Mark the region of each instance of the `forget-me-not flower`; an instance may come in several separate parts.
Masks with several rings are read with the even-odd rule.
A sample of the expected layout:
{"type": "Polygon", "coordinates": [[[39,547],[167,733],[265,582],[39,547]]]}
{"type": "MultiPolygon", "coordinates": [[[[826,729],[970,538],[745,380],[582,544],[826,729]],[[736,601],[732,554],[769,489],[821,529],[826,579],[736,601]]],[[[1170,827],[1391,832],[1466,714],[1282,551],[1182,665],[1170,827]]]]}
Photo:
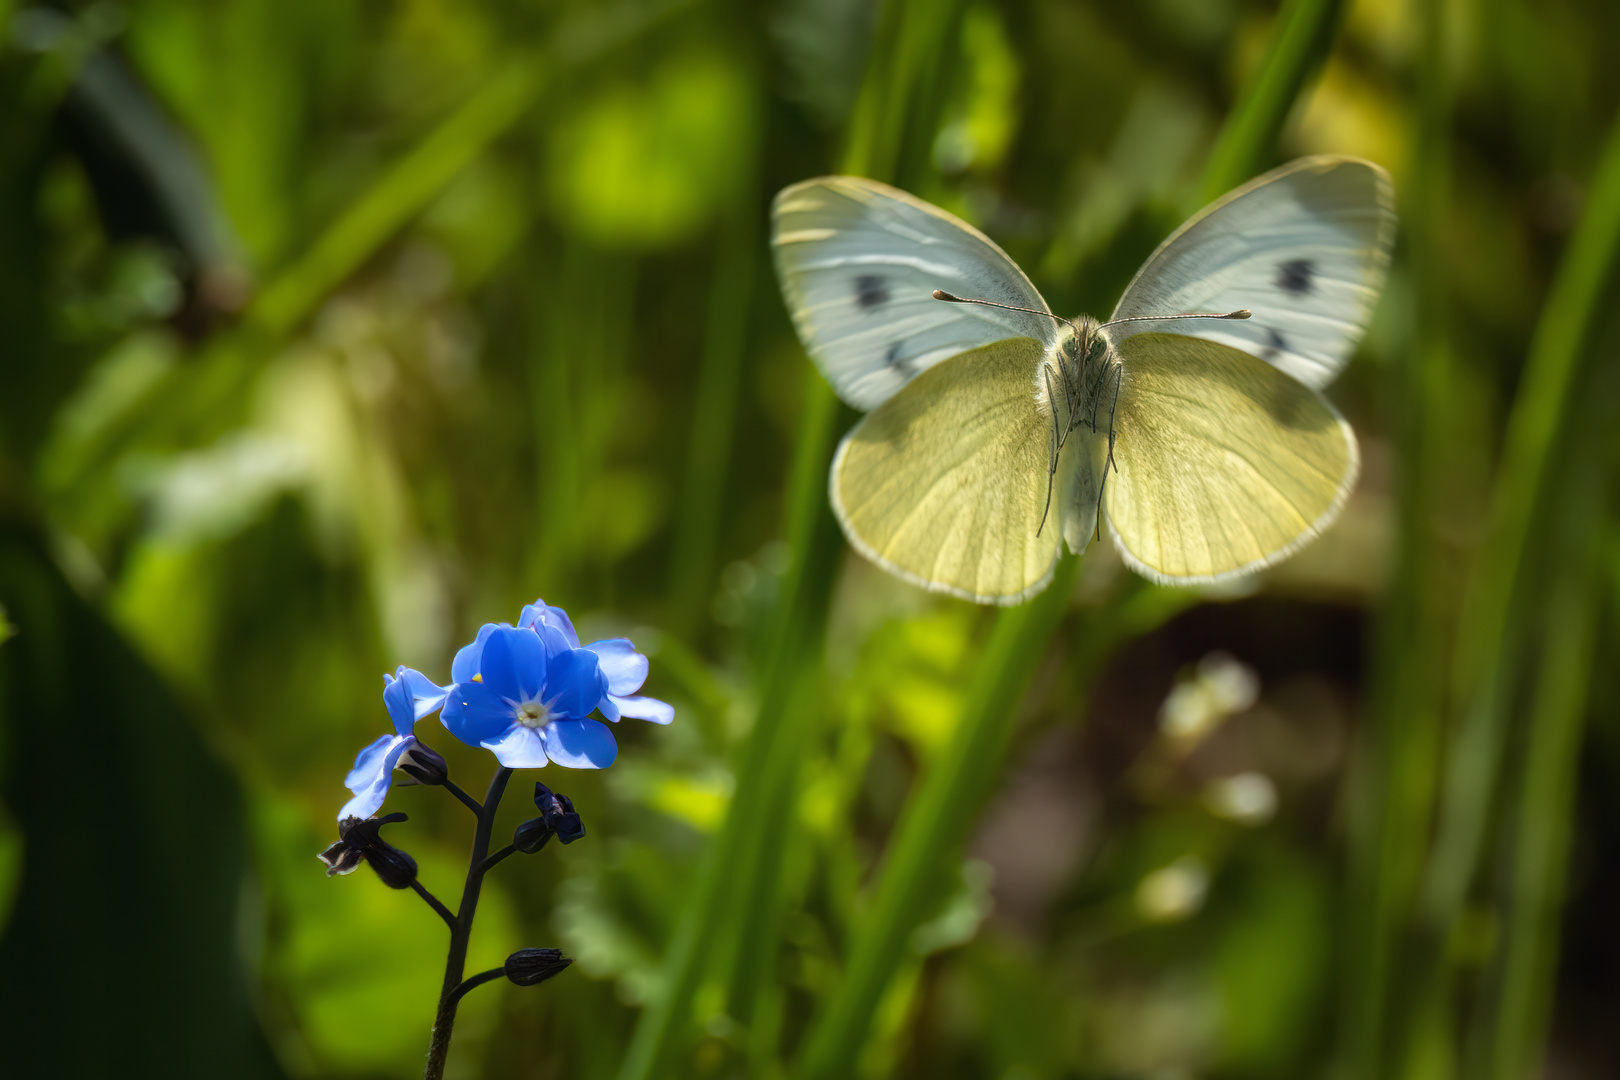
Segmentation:
{"type": "Polygon", "coordinates": [[[416,721],[442,707],[450,690],[435,684],[420,672],[400,665],[395,676],[385,675],[384,702],[397,734],[383,736],[360,752],[344,783],[355,795],[337,814],[340,821],[352,817],[363,819],[370,817],[382,804],[392,783],[393,770],[418,744],[413,732],[416,721]]]}
{"type": "Polygon", "coordinates": [[[617,745],[608,727],[588,716],[599,709],[610,721],[626,714],[668,724],[674,711],[661,701],[632,696],[645,679],[648,663],[626,639],[614,639],[583,646],[564,610],[538,602],[523,608],[518,626],[485,624],[473,642],[458,652],[451,670],[455,685],[440,720],[460,741],[492,750],[504,767],[543,767],[548,760],[572,768],[605,768],[616,758],[617,745]]]}
{"type": "MultiPolygon", "coordinates": [[[[616,638],[598,641],[582,647],[597,654],[601,669],[608,679],[608,689],[597,706],[605,718],[615,723],[624,715],[666,725],[673,721],[674,714],[672,706],[659,700],[635,695],[645,681],[649,668],[648,658],[636,651],[629,639],[616,638]]],[[[582,648],[577,634],[564,609],[545,604],[542,599],[525,606],[519,620],[519,627],[549,626],[558,630],[574,649],[582,648]]]]}

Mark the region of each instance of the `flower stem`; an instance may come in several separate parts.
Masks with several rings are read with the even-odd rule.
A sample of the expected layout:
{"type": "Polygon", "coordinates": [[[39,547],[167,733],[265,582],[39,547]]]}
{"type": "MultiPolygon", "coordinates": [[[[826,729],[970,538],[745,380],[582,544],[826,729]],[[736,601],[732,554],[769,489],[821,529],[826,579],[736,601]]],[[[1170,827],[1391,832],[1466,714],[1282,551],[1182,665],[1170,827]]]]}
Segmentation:
{"type": "Polygon", "coordinates": [[[500,766],[492,777],[486,797],[478,812],[478,818],[460,910],[452,922],[445,976],[430,1042],[424,1080],[442,1080],[457,1008],[471,930],[484,874],[488,868],[486,862],[496,811],[512,772],[500,766]]]}
{"type": "Polygon", "coordinates": [[[419,880],[413,880],[410,887],[429,904],[451,928],[453,933],[456,926],[456,918],[443,903],[422,885],[419,880]]]}
{"type": "Polygon", "coordinates": [[[481,815],[484,806],[447,778],[443,782],[443,786],[452,794],[465,805],[476,815],[481,815]]]}
{"type": "Polygon", "coordinates": [[[502,966],[482,972],[467,978],[458,985],[451,995],[452,1004],[456,1003],[471,990],[483,984],[506,976],[506,968],[502,966]]]}
{"type": "Polygon", "coordinates": [[[508,845],[488,856],[479,867],[479,874],[485,873],[506,858],[516,852],[515,844],[508,845]]]}

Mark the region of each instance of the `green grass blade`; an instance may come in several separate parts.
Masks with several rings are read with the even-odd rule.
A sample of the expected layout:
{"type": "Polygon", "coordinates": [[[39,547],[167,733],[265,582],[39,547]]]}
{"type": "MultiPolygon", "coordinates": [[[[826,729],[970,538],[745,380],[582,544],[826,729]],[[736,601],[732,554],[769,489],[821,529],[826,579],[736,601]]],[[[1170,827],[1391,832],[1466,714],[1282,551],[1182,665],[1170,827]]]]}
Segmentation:
{"type": "Polygon", "coordinates": [[[1488,1020],[1478,1026],[1478,1048],[1485,1060],[1468,1072],[1495,1080],[1516,1080],[1537,1074],[1542,1056],[1556,970],[1559,918],[1565,887],[1578,780],[1577,767],[1592,672],[1603,589],[1600,556],[1613,551],[1597,511],[1604,506],[1603,488],[1610,480],[1595,463],[1604,456],[1599,445],[1579,469],[1581,477],[1566,505],[1569,519],[1560,536],[1573,541],[1562,555],[1543,621],[1546,631],[1528,715],[1528,742],[1522,761],[1522,781],[1515,821],[1510,824],[1512,851],[1506,898],[1507,915],[1498,992],[1488,1020]]]}
{"type": "Polygon", "coordinates": [[[1477,562],[1463,614],[1453,689],[1464,709],[1454,755],[1448,765],[1436,853],[1425,883],[1424,908],[1427,923],[1437,930],[1451,925],[1461,907],[1479,863],[1500,762],[1512,695],[1520,673],[1518,609],[1535,576],[1536,563],[1528,557],[1534,525],[1544,512],[1566,447],[1572,405],[1592,359],[1587,344],[1620,261],[1620,121],[1615,120],[1591,186],[1590,204],[1561,262],[1538,322],[1508,428],[1494,498],[1494,522],[1477,562]]]}
{"type": "Polygon", "coordinates": [[[672,624],[690,631],[701,624],[713,591],[720,523],[732,457],[733,439],[753,290],[759,271],[760,215],[752,183],[721,226],[716,263],[710,287],[704,349],[699,372],[677,530],[674,540],[669,593],[672,624]]]}
{"type": "Polygon", "coordinates": [[[527,112],[539,95],[550,65],[540,57],[523,57],[495,72],[472,98],[387,171],[317,238],[304,254],[267,284],[246,313],[248,324],[278,337],[292,329],[415,216],[496,139],[527,112]]]}
{"type": "Polygon", "coordinates": [[[1348,887],[1354,900],[1346,906],[1346,974],[1341,995],[1340,1052],[1351,1075],[1370,1080],[1386,1075],[1390,1028],[1406,1027],[1395,990],[1402,936],[1407,932],[1429,850],[1442,749],[1445,672],[1455,608],[1433,510],[1447,467],[1445,443],[1454,406],[1447,311],[1450,274],[1441,254],[1446,215],[1450,205],[1451,94],[1444,56],[1444,6],[1437,0],[1425,0],[1417,9],[1419,25],[1418,103],[1410,186],[1400,194],[1416,299],[1413,342],[1405,362],[1393,366],[1391,399],[1397,411],[1400,467],[1397,490],[1399,530],[1394,569],[1379,622],[1370,717],[1348,781],[1353,814],[1348,887]]]}
{"type": "Polygon", "coordinates": [[[1257,75],[1239,97],[1212,150],[1200,187],[1200,205],[1206,204],[1261,171],[1274,151],[1276,139],[1307,81],[1319,67],[1331,47],[1346,7],[1342,0],[1290,0],[1278,15],[1268,50],[1257,75]]]}
{"type": "Polygon", "coordinates": [[[979,670],[952,737],[922,777],[896,827],[871,907],[861,920],[846,970],[807,1037],[795,1075],[800,1080],[827,1080],[850,1076],[880,998],[906,955],[913,932],[930,911],[949,858],[972,825],[991,778],[998,775],[1014,725],[1011,716],[1070,601],[1078,559],[1062,560],[1050,587],[1031,602],[999,613],[979,661],[979,670]]]}

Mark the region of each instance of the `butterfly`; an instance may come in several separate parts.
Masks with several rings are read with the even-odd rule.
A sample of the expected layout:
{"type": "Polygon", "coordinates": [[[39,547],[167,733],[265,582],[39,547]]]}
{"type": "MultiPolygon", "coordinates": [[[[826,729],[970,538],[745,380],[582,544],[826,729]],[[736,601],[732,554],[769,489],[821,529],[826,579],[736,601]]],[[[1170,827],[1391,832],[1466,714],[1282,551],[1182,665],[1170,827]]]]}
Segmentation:
{"type": "Polygon", "coordinates": [[[1365,329],[1388,267],[1396,220],[1389,174],[1372,162],[1320,155],[1291,162],[1231,192],[1190,219],[1160,245],[1130,282],[1109,321],[1057,318],[1019,267],[988,236],[943,210],[877,181],[839,175],[809,180],[782,189],[772,205],[772,250],[786,303],[803,346],[841,399],[867,414],[838,445],[828,485],[832,508],[849,542],[863,556],[913,584],[980,603],[1016,604],[1050,583],[1062,544],[1078,555],[1099,532],[1102,515],[1125,563],[1155,583],[1212,583],[1258,570],[1289,556],[1334,521],[1356,480],[1359,460],[1355,433],[1320,391],[1338,375],[1365,329]]]}

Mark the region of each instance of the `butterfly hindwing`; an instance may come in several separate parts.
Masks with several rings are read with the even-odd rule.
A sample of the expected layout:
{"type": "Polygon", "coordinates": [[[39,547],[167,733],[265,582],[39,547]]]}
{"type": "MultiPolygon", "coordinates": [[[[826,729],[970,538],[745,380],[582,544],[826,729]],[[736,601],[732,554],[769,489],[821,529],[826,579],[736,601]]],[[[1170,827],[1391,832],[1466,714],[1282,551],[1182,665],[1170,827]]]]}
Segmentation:
{"type": "Polygon", "coordinates": [[[1163,583],[1211,582],[1276,563],[1331,523],[1354,483],[1359,461],[1353,432],[1335,409],[1317,392],[1246,353],[1220,343],[1177,334],[1149,333],[1128,337],[1118,345],[1125,371],[1116,420],[1115,474],[1108,476],[1106,495],[1109,524],[1121,552],[1136,571],[1163,583]]]}
{"type": "Polygon", "coordinates": [[[865,412],[875,408],[918,374],[946,358],[987,343],[1017,336],[1032,337],[1050,346],[1057,334],[1051,318],[984,306],[946,303],[932,298],[935,290],[1047,311],[1044,301],[1016,264],[982,233],[942,210],[885,184],[854,177],[832,176],[801,182],[781,191],[773,204],[772,246],[785,299],[801,341],[842,400],[865,412]]]}
{"type": "MultiPolygon", "coordinates": [[[[1322,388],[1335,378],[1364,332],[1388,265],[1395,227],[1392,190],[1387,172],[1372,163],[1352,158],[1322,156],[1300,159],[1260,177],[1222,198],[1182,226],[1149,258],[1125,292],[1112,318],[1248,309],[1253,316],[1245,321],[1188,321],[1177,324],[1177,332],[1220,342],[1256,355],[1311,388],[1322,388]]],[[[1116,338],[1166,329],[1167,325],[1150,322],[1112,328],[1116,338]]]]}
{"type": "Polygon", "coordinates": [[[852,545],[869,559],[916,585],[983,603],[1016,603],[1046,587],[1060,548],[1056,516],[1042,529],[1052,434],[1052,419],[1036,407],[1034,375],[1046,354],[1045,345],[1030,338],[1014,338],[988,344],[948,359],[926,370],[859,423],[841,442],[833,463],[830,492],[833,509],[852,545]]]}

